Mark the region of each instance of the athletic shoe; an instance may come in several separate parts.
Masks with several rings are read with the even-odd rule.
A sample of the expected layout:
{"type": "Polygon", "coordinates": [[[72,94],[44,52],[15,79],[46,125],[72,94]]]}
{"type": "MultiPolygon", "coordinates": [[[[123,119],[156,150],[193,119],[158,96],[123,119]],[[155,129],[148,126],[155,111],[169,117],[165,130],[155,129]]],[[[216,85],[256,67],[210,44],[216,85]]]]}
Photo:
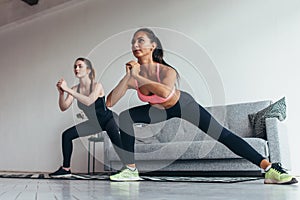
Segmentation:
{"type": "Polygon", "coordinates": [[[120,172],[114,175],[110,176],[110,180],[115,181],[135,181],[142,180],[139,176],[138,170],[136,169],[133,171],[127,168],[124,169],[120,172]]]}
{"type": "Polygon", "coordinates": [[[71,171],[72,170],[66,171],[68,170],[63,169],[63,167],[61,167],[56,171],[54,172],[49,174],[49,176],[55,178],[70,177],[72,176],[71,171]]]}
{"type": "Polygon", "coordinates": [[[280,163],[273,163],[270,169],[266,171],[265,176],[264,184],[293,184],[298,183],[297,179],[287,173],[282,167],[280,163]]]}

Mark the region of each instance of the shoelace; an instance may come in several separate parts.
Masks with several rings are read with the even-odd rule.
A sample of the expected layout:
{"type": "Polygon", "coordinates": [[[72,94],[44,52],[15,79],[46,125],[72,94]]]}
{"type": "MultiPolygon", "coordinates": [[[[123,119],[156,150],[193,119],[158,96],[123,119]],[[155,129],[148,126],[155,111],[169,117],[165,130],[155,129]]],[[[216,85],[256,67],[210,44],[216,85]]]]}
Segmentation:
{"type": "Polygon", "coordinates": [[[284,170],[287,170],[285,169],[281,166],[281,163],[273,163],[271,167],[272,168],[281,173],[288,173],[284,170]]]}

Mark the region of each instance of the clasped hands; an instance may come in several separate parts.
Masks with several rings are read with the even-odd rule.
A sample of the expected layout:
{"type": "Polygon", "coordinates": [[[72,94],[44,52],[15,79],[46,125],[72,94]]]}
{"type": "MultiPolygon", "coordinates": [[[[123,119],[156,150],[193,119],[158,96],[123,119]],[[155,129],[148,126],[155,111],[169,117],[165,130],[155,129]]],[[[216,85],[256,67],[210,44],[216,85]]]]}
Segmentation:
{"type": "Polygon", "coordinates": [[[61,93],[65,92],[68,88],[67,82],[62,78],[57,82],[56,86],[59,92],[61,93]]]}
{"type": "Polygon", "coordinates": [[[126,73],[133,77],[134,78],[135,78],[139,75],[140,71],[140,64],[138,62],[131,60],[133,61],[128,61],[130,62],[126,63],[126,73]]]}

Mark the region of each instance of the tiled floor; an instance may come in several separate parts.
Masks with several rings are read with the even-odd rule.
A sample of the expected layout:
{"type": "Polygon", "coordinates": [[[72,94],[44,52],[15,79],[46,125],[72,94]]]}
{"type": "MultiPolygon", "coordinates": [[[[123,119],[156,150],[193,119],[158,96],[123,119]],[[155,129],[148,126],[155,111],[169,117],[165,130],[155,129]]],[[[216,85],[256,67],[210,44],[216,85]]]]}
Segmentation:
{"type": "Polygon", "coordinates": [[[298,184],[294,185],[267,185],[263,184],[263,180],[259,180],[239,183],[197,183],[175,182],[153,182],[149,181],[141,182],[122,182],[75,180],[61,180],[39,179],[14,179],[0,178],[0,200],[37,200],[67,200],[71,199],[78,200],[101,199],[109,199],[130,200],[141,199],[145,200],[150,199],[158,200],[167,199],[177,200],[181,199],[190,200],[196,199],[213,200],[223,199],[230,200],[279,200],[300,199],[300,189],[298,184]]]}

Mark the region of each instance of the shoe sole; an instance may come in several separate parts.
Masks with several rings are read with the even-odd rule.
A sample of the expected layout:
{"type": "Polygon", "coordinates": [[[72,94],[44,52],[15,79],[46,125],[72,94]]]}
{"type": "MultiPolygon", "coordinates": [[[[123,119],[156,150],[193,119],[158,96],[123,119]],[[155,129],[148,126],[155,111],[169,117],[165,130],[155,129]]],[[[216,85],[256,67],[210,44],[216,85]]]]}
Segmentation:
{"type": "Polygon", "coordinates": [[[124,179],[114,179],[110,178],[111,181],[118,182],[128,182],[135,181],[139,181],[144,180],[142,178],[138,177],[138,178],[124,179]]]}
{"type": "Polygon", "coordinates": [[[295,178],[293,178],[289,181],[287,181],[283,182],[282,180],[282,182],[274,180],[275,179],[266,179],[264,180],[264,184],[274,184],[289,185],[298,183],[297,179],[295,178]]]}

